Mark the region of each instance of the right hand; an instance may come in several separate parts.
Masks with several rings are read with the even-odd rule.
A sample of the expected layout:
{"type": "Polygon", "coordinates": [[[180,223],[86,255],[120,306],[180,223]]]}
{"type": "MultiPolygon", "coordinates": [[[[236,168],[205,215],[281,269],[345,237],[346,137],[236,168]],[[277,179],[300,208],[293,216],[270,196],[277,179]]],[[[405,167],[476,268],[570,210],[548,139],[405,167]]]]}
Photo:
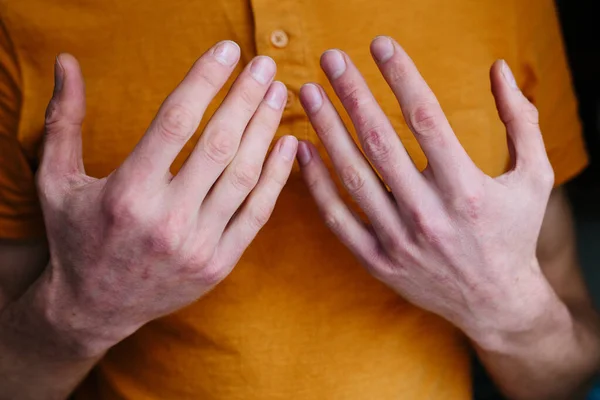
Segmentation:
{"type": "Polygon", "coordinates": [[[278,197],[290,173],[297,147],[297,140],[290,136],[280,139],[263,167],[263,163],[280,120],[287,93],[283,83],[272,81],[277,67],[269,57],[256,57],[239,76],[220,107],[209,122],[197,145],[177,175],[170,175],[170,166],[186,142],[196,130],[207,107],[231,74],[240,57],[239,46],[226,40],[216,45],[199,59],[182,82],[165,101],[146,133],[122,165],[105,178],[97,179],[85,175],[81,151],[81,128],[85,112],[84,82],[77,61],[66,53],[57,58],[55,91],[47,112],[44,152],[37,179],[50,250],[50,263],[36,284],[39,296],[43,296],[44,314],[65,341],[85,343],[85,352],[100,353],[132,333],[145,323],[175,311],[195,301],[227,276],[257,233],[269,218],[278,197]]]}

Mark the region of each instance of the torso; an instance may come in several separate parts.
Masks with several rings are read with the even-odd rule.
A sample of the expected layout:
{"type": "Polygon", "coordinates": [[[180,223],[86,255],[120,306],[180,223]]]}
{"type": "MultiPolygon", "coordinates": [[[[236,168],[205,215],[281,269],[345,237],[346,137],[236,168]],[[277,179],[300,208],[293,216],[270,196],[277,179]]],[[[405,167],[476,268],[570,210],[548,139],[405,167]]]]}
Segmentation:
{"type": "MultiPolygon", "coordinates": [[[[335,46],[346,51],[359,66],[419,168],[426,162],[405,124],[391,92],[386,86],[368,52],[369,41],[378,34],[392,35],[407,49],[432,87],[465,148],[483,171],[496,176],[505,170],[508,160],[505,134],[497,116],[489,90],[488,68],[497,57],[509,58],[515,53],[510,18],[483,1],[409,0],[292,1],[200,0],[0,0],[0,12],[20,59],[23,93],[19,140],[34,165],[42,133],[44,109],[51,92],[53,59],[57,52],[68,51],[80,59],[87,83],[88,111],[83,134],[85,167],[90,176],[105,176],[118,166],[138,141],[162,101],[200,54],[218,40],[233,39],[241,45],[243,64],[258,53],[271,56],[278,64],[278,79],[286,84],[293,96],[277,135],[290,134],[317,142],[297,99],[298,88],[307,81],[328,85],[317,64],[322,51],[335,46]],[[280,28],[290,37],[286,48],[272,46],[271,33],[280,28]]],[[[177,313],[150,323],[111,351],[96,370],[97,396],[103,399],[419,399],[470,399],[469,362],[466,343],[456,329],[440,318],[413,307],[368,274],[323,225],[296,169],[279,201],[272,218],[229,277],[204,298],[177,313]]],[[[174,166],[175,172],[198,138],[192,139],[174,166]]]]}

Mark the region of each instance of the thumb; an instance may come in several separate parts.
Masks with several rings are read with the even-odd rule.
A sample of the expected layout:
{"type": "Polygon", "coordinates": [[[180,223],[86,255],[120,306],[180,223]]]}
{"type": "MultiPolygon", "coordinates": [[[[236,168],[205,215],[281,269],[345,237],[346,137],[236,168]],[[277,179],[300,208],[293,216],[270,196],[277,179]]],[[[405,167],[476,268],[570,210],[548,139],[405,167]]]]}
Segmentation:
{"type": "Polygon", "coordinates": [[[490,73],[492,89],[499,115],[506,128],[513,167],[513,171],[518,171],[520,176],[542,181],[553,181],[553,172],[547,156],[542,135],[540,130],[538,112],[536,108],[519,89],[512,73],[506,62],[501,60],[494,64],[490,73]]]}
{"type": "Polygon", "coordinates": [[[55,84],[53,96],[46,110],[44,148],[40,168],[40,174],[61,175],[76,173],[84,173],[82,156],[81,129],[85,114],[85,91],[83,78],[79,64],[73,56],[66,54],[61,54],[56,57],[55,68],[55,84]]]}

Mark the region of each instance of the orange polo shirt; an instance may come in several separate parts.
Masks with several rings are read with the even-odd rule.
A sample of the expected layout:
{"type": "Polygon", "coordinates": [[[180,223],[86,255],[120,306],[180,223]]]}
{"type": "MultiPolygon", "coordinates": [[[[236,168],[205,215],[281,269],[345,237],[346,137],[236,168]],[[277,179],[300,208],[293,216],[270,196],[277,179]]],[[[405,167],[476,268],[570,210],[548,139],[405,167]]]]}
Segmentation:
{"type": "MultiPolygon", "coordinates": [[[[83,133],[84,159],[87,172],[94,177],[105,176],[120,164],[138,141],[163,100],[199,55],[220,39],[233,39],[241,45],[243,65],[258,53],[271,56],[279,66],[277,78],[289,87],[289,100],[278,135],[288,134],[318,142],[298,101],[298,89],[309,80],[329,86],[317,63],[322,52],[334,46],[345,50],[358,65],[418,166],[424,167],[425,158],[404,123],[397,104],[369,56],[368,45],[373,36],[384,34],[395,37],[410,53],[439,98],[450,121],[471,157],[488,174],[499,175],[509,164],[505,133],[497,115],[489,89],[488,70],[494,59],[505,58],[514,69],[520,85],[539,108],[545,141],[559,184],[576,174],[587,164],[577,114],[552,0],[477,1],[471,0],[151,0],[0,0],[0,238],[24,238],[44,234],[33,181],[43,129],[44,110],[52,90],[52,66],[56,53],[67,50],[79,58],[87,81],[88,111],[83,133]]],[[[208,295],[183,310],[150,323],[109,352],[77,394],[79,399],[198,399],[208,400],[331,399],[471,399],[468,347],[460,333],[443,319],[414,307],[370,276],[323,225],[296,168],[279,200],[273,216],[229,277],[208,295]]],[[[193,138],[174,165],[176,171],[198,138],[193,138]]]]}

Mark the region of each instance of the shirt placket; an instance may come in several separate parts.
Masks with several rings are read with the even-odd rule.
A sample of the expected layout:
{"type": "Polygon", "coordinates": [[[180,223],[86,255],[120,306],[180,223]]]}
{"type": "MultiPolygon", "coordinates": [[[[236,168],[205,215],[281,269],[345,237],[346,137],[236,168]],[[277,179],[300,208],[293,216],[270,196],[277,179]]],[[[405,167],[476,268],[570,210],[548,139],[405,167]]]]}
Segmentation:
{"type": "Polygon", "coordinates": [[[307,33],[303,28],[303,10],[300,2],[293,0],[251,0],[254,19],[255,33],[255,45],[258,54],[270,56],[277,64],[278,70],[276,79],[282,81],[288,89],[288,96],[282,120],[282,125],[278,131],[278,135],[287,134],[292,134],[302,139],[308,138],[309,124],[299,100],[299,89],[310,77],[308,54],[308,40],[307,33]]]}

